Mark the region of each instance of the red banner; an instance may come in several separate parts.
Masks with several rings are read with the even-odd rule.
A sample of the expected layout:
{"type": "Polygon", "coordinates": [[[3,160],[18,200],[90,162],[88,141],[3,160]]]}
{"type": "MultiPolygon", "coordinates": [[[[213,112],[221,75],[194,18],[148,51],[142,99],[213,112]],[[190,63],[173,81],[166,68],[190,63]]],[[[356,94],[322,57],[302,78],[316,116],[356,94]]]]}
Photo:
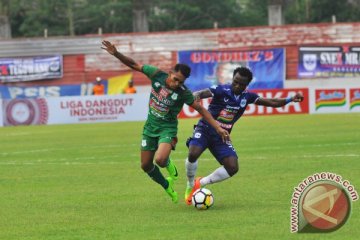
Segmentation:
{"type": "MultiPolygon", "coordinates": [[[[289,96],[294,96],[296,92],[301,92],[304,96],[304,101],[299,103],[292,102],[282,107],[278,108],[267,107],[254,104],[249,104],[244,114],[247,115],[262,115],[285,114],[300,114],[309,113],[309,93],[308,89],[285,89],[279,90],[251,90],[256,93],[261,97],[266,98],[285,98],[289,96]]],[[[195,110],[187,105],[184,105],[183,109],[179,114],[179,118],[197,118],[201,115],[195,110]]],[[[210,103],[211,98],[207,99],[203,99],[200,104],[207,108],[210,103]]]]}

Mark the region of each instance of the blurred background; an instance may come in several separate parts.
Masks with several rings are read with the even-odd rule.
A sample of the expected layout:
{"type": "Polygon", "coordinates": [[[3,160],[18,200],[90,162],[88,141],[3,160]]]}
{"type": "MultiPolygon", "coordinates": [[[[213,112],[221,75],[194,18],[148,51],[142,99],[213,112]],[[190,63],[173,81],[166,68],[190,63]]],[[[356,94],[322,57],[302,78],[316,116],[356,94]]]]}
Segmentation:
{"type": "Polygon", "coordinates": [[[165,31],[220,28],[292,24],[342,22],[357,22],[360,18],[360,1],[356,0],[226,0],[222,1],[212,0],[166,0],[69,0],[64,1],[48,0],[36,0],[32,1],[20,0],[0,0],[0,26],[2,38],[43,37],[45,29],[49,36],[77,36],[87,34],[97,34],[100,28],[103,33],[157,32],[165,31]]]}
{"type": "MultiPolygon", "coordinates": [[[[310,101],[305,112],[316,112],[318,104],[337,103],[337,108],[330,108],[332,112],[358,111],[360,63],[360,0],[226,0],[222,1],[208,0],[173,0],[169,1],[153,0],[110,0],[106,1],[94,0],[69,0],[65,1],[43,0],[26,1],[22,0],[0,0],[0,96],[3,101],[3,106],[8,106],[11,99],[23,99],[65,97],[83,97],[93,95],[120,96],[126,93],[144,94],[150,92],[150,83],[143,74],[131,71],[112,56],[101,49],[101,40],[106,39],[114,43],[120,51],[142,64],[152,64],[166,71],[179,61],[191,65],[192,73],[186,84],[193,91],[208,87],[214,84],[223,84],[231,81],[232,70],[237,66],[242,65],[249,67],[254,72],[254,80],[249,89],[273,91],[272,95],[278,91],[306,89],[310,101]]],[[[27,103],[17,107],[28,109],[27,103]]],[[[323,106],[319,111],[329,112],[323,106]]],[[[4,116],[10,111],[5,109],[4,116]]]]}

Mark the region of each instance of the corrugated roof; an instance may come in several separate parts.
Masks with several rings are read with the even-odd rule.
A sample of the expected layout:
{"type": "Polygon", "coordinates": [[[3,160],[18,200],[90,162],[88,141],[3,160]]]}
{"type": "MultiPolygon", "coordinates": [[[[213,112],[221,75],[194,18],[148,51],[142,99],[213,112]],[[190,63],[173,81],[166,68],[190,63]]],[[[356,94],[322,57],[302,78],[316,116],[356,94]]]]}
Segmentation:
{"type": "Polygon", "coordinates": [[[316,44],[347,43],[360,42],[360,23],[328,23],[324,24],[314,24],[254,27],[200,30],[154,33],[128,34],[117,34],[71,37],[30,38],[24,39],[0,40],[0,57],[32,56],[47,55],[57,53],[65,55],[82,54],[98,54],[105,53],[100,49],[102,39],[107,39],[113,41],[122,52],[164,52],[186,50],[194,50],[201,49],[206,50],[215,49],[244,48],[293,45],[316,44]]]}

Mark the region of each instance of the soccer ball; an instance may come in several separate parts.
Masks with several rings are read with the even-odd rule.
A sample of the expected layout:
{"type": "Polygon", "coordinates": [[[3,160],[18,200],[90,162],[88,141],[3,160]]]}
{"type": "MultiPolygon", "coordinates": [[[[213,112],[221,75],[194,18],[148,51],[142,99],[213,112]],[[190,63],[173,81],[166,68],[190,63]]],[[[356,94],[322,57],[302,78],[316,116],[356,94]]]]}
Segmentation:
{"type": "Polygon", "coordinates": [[[193,193],[192,198],[192,205],[196,208],[201,210],[205,210],[209,208],[213,205],[214,201],[214,198],[212,192],[208,189],[204,188],[200,188],[193,193]]]}

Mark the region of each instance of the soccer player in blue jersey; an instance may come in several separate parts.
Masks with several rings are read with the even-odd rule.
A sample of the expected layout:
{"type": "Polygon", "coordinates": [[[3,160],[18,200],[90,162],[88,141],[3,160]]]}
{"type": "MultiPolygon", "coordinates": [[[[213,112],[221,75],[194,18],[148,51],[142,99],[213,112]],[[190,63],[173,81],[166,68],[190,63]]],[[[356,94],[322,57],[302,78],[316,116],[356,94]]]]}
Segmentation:
{"type": "MultiPolygon", "coordinates": [[[[185,202],[190,205],[193,192],[198,188],[225,180],[236,174],[238,170],[238,157],[232,144],[231,141],[223,141],[216,133],[213,128],[204,119],[200,119],[196,126],[192,137],[188,139],[187,144],[189,148],[188,157],[185,162],[186,173],[188,178],[187,187],[185,193],[185,202]],[[197,168],[197,160],[207,148],[208,148],[218,162],[222,165],[210,174],[202,178],[199,177],[195,179],[197,168]]],[[[252,73],[247,67],[238,67],[233,72],[233,79],[231,84],[220,85],[193,93],[196,99],[200,99],[212,97],[208,110],[217,121],[219,125],[230,133],[235,123],[243,114],[248,104],[254,104],[273,107],[281,107],[291,102],[299,102],[303,100],[303,95],[300,93],[296,93],[295,96],[286,98],[266,98],[260,97],[255,93],[250,92],[246,90],[253,77],[252,73]]]]}

